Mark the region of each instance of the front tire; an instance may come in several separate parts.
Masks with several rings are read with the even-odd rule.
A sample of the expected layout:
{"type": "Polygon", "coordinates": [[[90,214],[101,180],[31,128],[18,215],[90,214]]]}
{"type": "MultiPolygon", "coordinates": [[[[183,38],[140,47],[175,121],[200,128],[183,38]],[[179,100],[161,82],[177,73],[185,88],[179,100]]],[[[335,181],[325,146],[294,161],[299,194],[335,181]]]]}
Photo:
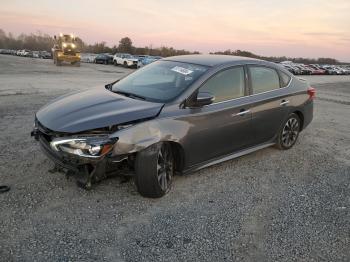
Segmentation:
{"type": "Polygon", "coordinates": [[[135,183],[138,191],[143,197],[158,198],[164,196],[170,190],[174,173],[174,158],[171,145],[168,143],[161,142],[150,146],[137,154],[135,162],[135,170],[136,174],[135,179],[135,183]]]}
{"type": "Polygon", "coordinates": [[[293,112],[284,123],[281,130],[280,131],[278,136],[276,145],[279,149],[284,150],[286,150],[292,148],[296,142],[298,138],[301,128],[301,122],[299,116],[293,112]]]}

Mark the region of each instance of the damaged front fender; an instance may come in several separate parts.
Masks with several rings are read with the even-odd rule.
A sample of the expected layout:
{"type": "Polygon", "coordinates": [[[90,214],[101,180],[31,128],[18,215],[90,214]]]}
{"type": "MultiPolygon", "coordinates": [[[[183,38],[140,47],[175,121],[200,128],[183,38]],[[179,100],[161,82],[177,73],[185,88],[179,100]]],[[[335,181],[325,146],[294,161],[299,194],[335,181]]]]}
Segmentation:
{"type": "Polygon", "coordinates": [[[182,144],[183,139],[187,134],[190,130],[191,124],[185,121],[166,118],[164,119],[160,119],[147,121],[119,131],[118,131],[109,137],[113,138],[117,138],[118,141],[114,147],[112,154],[115,155],[123,155],[138,152],[148,147],[153,144],[160,142],[169,141],[178,143],[182,144]]]}

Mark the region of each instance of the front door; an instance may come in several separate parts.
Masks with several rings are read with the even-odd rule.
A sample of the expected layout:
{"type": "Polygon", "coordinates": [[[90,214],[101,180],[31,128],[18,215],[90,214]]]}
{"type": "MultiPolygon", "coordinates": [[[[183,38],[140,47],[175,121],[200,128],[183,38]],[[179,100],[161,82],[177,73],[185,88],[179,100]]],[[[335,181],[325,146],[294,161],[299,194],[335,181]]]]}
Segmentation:
{"type": "Polygon", "coordinates": [[[187,138],[184,142],[185,151],[189,152],[186,158],[188,167],[189,166],[210,160],[239,150],[248,147],[252,144],[252,134],[250,100],[245,86],[246,80],[244,68],[240,66],[226,69],[217,73],[207,81],[199,88],[198,92],[205,92],[210,93],[216,97],[212,104],[198,108],[190,108],[182,109],[188,111],[183,120],[187,121],[190,125],[188,132],[187,138]]]}

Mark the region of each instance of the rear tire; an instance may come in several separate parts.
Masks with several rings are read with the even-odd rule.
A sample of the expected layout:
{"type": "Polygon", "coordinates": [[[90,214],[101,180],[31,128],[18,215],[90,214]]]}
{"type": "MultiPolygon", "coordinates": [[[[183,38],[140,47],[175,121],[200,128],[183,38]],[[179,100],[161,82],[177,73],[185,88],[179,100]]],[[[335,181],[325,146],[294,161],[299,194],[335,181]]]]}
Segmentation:
{"type": "Polygon", "coordinates": [[[276,147],[282,150],[286,150],[292,148],[296,142],[298,138],[301,128],[301,123],[300,119],[298,115],[294,113],[292,113],[284,123],[280,131],[279,132],[277,139],[276,147]]]}
{"type": "Polygon", "coordinates": [[[135,170],[136,174],[135,179],[135,183],[138,191],[143,197],[158,198],[164,196],[170,190],[174,173],[174,158],[171,145],[168,143],[160,142],[149,147],[139,152],[136,157],[135,164],[135,170]]]}

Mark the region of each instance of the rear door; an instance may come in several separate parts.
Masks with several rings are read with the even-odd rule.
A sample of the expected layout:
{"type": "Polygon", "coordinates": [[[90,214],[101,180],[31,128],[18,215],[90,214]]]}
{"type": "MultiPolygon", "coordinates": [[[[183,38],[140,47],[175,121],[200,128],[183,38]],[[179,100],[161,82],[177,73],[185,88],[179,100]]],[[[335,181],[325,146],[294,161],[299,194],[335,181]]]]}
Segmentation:
{"type": "Polygon", "coordinates": [[[248,71],[251,101],[252,123],[254,131],[254,144],[259,144],[273,140],[278,132],[283,122],[289,114],[289,103],[288,90],[287,90],[290,80],[290,76],[273,68],[259,65],[248,65],[248,71]]]}

